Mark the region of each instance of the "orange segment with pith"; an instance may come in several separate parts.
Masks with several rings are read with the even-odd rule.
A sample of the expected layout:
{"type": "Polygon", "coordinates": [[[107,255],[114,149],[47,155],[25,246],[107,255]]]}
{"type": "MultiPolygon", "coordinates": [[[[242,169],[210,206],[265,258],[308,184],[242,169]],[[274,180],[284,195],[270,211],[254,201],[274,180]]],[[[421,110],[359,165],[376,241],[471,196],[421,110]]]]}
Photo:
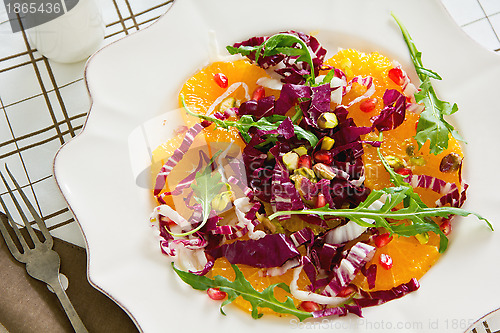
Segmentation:
{"type": "MultiPolygon", "coordinates": [[[[246,265],[242,265],[238,264],[237,266],[241,270],[245,277],[256,291],[261,292],[269,286],[278,283],[284,283],[289,286],[293,277],[293,270],[289,270],[285,274],[276,276],[264,276],[265,269],[257,268],[246,265]]],[[[218,258],[210,272],[211,276],[221,275],[233,282],[235,277],[234,271],[226,258],[218,258]]],[[[274,295],[278,301],[282,302],[286,301],[287,297],[291,297],[291,294],[279,287],[274,288],[274,295]]],[[[309,280],[303,270],[299,276],[297,283],[299,290],[305,290],[307,285],[310,284],[309,280]]],[[[249,302],[240,297],[239,297],[232,303],[249,312],[253,309],[252,308],[249,302]]],[[[274,314],[278,316],[283,316],[283,314],[279,314],[272,310],[267,308],[260,309],[260,313],[269,314],[274,314]]],[[[300,305],[300,301],[294,299],[294,302],[297,307],[300,305]]]]}
{"type": "MultiPolygon", "coordinates": [[[[233,62],[215,62],[207,66],[199,71],[189,79],[183,86],[180,92],[179,98],[183,97],[186,104],[192,112],[200,114],[212,113],[219,110],[220,97],[227,94],[226,98],[235,98],[236,105],[251,99],[253,92],[259,87],[256,82],[260,78],[269,77],[265,70],[253,65],[248,60],[238,60],[233,62]],[[218,74],[222,74],[226,77],[228,82],[226,87],[221,86],[214,77],[218,74]],[[226,93],[232,91],[229,95],[226,93]]],[[[205,136],[212,141],[223,140],[232,140],[243,148],[244,144],[240,137],[238,130],[231,128],[227,130],[212,125],[204,130],[205,136]]],[[[198,118],[184,114],[188,126],[198,122],[198,118]]],[[[266,96],[276,93],[266,88],[265,90],[266,96]]],[[[180,100],[180,105],[182,108],[182,101],[180,100]]]]}

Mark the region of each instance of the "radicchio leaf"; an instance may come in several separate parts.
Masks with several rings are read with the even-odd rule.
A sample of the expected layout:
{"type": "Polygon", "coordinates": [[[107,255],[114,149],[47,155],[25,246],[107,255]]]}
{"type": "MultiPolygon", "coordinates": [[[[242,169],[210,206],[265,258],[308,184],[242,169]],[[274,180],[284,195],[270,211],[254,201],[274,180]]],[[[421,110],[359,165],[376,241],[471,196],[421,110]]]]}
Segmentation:
{"type": "Polygon", "coordinates": [[[224,244],[209,251],[208,254],[212,257],[216,259],[224,256],[231,264],[243,264],[255,267],[263,268],[278,267],[284,264],[288,260],[300,256],[300,254],[289,237],[282,234],[269,234],[259,239],[255,240],[238,241],[228,244],[224,244]]]}
{"type": "Polygon", "coordinates": [[[380,131],[384,131],[391,130],[396,128],[404,122],[406,111],[406,98],[403,94],[398,91],[394,89],[389,89],[384,92],[383,99],[385,107],[380,114],[372,119],[373,124],[372,127],[380,131]]]}

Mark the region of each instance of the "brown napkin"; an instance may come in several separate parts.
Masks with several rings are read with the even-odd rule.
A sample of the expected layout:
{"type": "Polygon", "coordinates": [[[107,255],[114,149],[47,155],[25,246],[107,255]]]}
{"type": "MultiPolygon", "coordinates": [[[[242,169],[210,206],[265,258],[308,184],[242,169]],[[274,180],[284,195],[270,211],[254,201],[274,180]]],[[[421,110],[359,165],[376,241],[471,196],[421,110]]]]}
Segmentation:
{"type": "MultiPolygon", "coordinates": [[[[12,256],[5,244],[4,239],[0,236],[0,333],[2,324],[11,333],[74,332],[56,296],[48,290],[46,284],[30,277],[25,270],[25,265],[16,261],[12,256]]],[[[55,238],[53,249],[61,256],[61,272],[69,279],[69,286],[66,291],[75,308],[89,332],[118,332],[123,333],[132,332],[137,333],[138,330],[132,321],[124,311],[110,299],[89,284],[86,273],[86,250],[79,247],[55,238]]],[[[22,232],[26,234],[24,228],[22,232]]]]}

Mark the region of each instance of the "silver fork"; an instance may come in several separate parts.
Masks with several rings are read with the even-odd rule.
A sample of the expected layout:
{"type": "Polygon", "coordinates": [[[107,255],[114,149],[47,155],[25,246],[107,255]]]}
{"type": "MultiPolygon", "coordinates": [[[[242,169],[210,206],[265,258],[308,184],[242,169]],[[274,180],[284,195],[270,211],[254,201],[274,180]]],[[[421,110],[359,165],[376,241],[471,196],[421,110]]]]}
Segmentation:
{"type": "Polygon", "coordinates": [[[17,209],[23,220],[26,229],[35,248],[30,247],[13,220],[7,209],[5,202],[0,198],[0,202],[6,214],[0,213],[0,231],[10,251],[15,259],[26,264],[26,269],[29,275],[34,278],[44,282],[54,291],[66,313],[76,333],[84,332],[88,332],[82,321],[70,301],[61,283],[59,275],[60,263],[60,257],[52,248],[53,244],[53,240],[44,222],[38,214],[22,190],[10,171],[5,164],[7,172],[21,197],[39,228],[45,240],[41,241],[35,233],[26,215],[14,195],[2,173],[0,175],[17,209]],[[7,229],[9,225],[13,230],[23,250],[21,253],[7,229]]]}

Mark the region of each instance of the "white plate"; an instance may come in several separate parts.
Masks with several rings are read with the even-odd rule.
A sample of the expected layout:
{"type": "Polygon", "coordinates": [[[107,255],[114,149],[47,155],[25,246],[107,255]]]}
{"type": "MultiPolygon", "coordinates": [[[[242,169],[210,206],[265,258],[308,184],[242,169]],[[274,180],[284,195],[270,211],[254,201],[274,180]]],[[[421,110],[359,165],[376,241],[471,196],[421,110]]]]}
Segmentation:
{"type": "MultiPolygon", "coordinates": [[[[319,39],[332,56],[339,47],[381,52],[401,62],[406,69],[413,73],[407,50],[402,37],[390,14],[393,10],[408,28],[422,53],[424,65],[439,72],[445,80],[434,84],[443,99],[457,102],[461,109],[455,119],[463,136],[467,138],[465,175],[471,186],[465,208],[479,212],[495,224],[500,216],[499,178],[495,171],[500,162],[497,131],[500,124],[498,86],[500,74],[500,57],[482,48],[463,34],[437,1],[403,1],[399,0],[365,1],[319,0],[315,1],[265,0],[244,1],[224,0],[177,0],[169,12],[152,26],[102,49],[89,62],[85,75],[93,103],[84,131],[60,150],[56,157],[54,171],[59,185],[84,232],[88,248],[89,278],[94,285],[104,291],[126,310],[144,332],[162,332],[188,329],[194,332],[216,331],[224,332],[260,330],[282,332],[303,327],[294,320],[269,317],[256,320],[234,308],[227,307],[228,317],[221,316],[217,305],[202,293],[191,289],[176,278],[166,257],[162,256],[150,230],[148,218],[151,210],[150,190],[137,184],[137,178],[148,156],[137,155],[141,142],[135,142],[138,127],[157,117],[167,120],[165,131],[151,140],[156,141],[165,138],[175,122],[174,113],[162,114],[177,107],[177,94],[183,82],[209,61],[209,30],[214,30],[221,47],[252,36],[292,29],[308,32],[317,31],[319,39]]],[[[395,330],[421,332],[463,332],[476,320],[499,306],[500,285],[498,281],[500,256],[500,233],[490,231],[473,217],[458,220],[447,252],[421,281],[421,287],[417,292],[375,308],[365,309],[363,319],[354,317],[334,318],[307,324],[312,328],[358,332],[395,330]]]]}

